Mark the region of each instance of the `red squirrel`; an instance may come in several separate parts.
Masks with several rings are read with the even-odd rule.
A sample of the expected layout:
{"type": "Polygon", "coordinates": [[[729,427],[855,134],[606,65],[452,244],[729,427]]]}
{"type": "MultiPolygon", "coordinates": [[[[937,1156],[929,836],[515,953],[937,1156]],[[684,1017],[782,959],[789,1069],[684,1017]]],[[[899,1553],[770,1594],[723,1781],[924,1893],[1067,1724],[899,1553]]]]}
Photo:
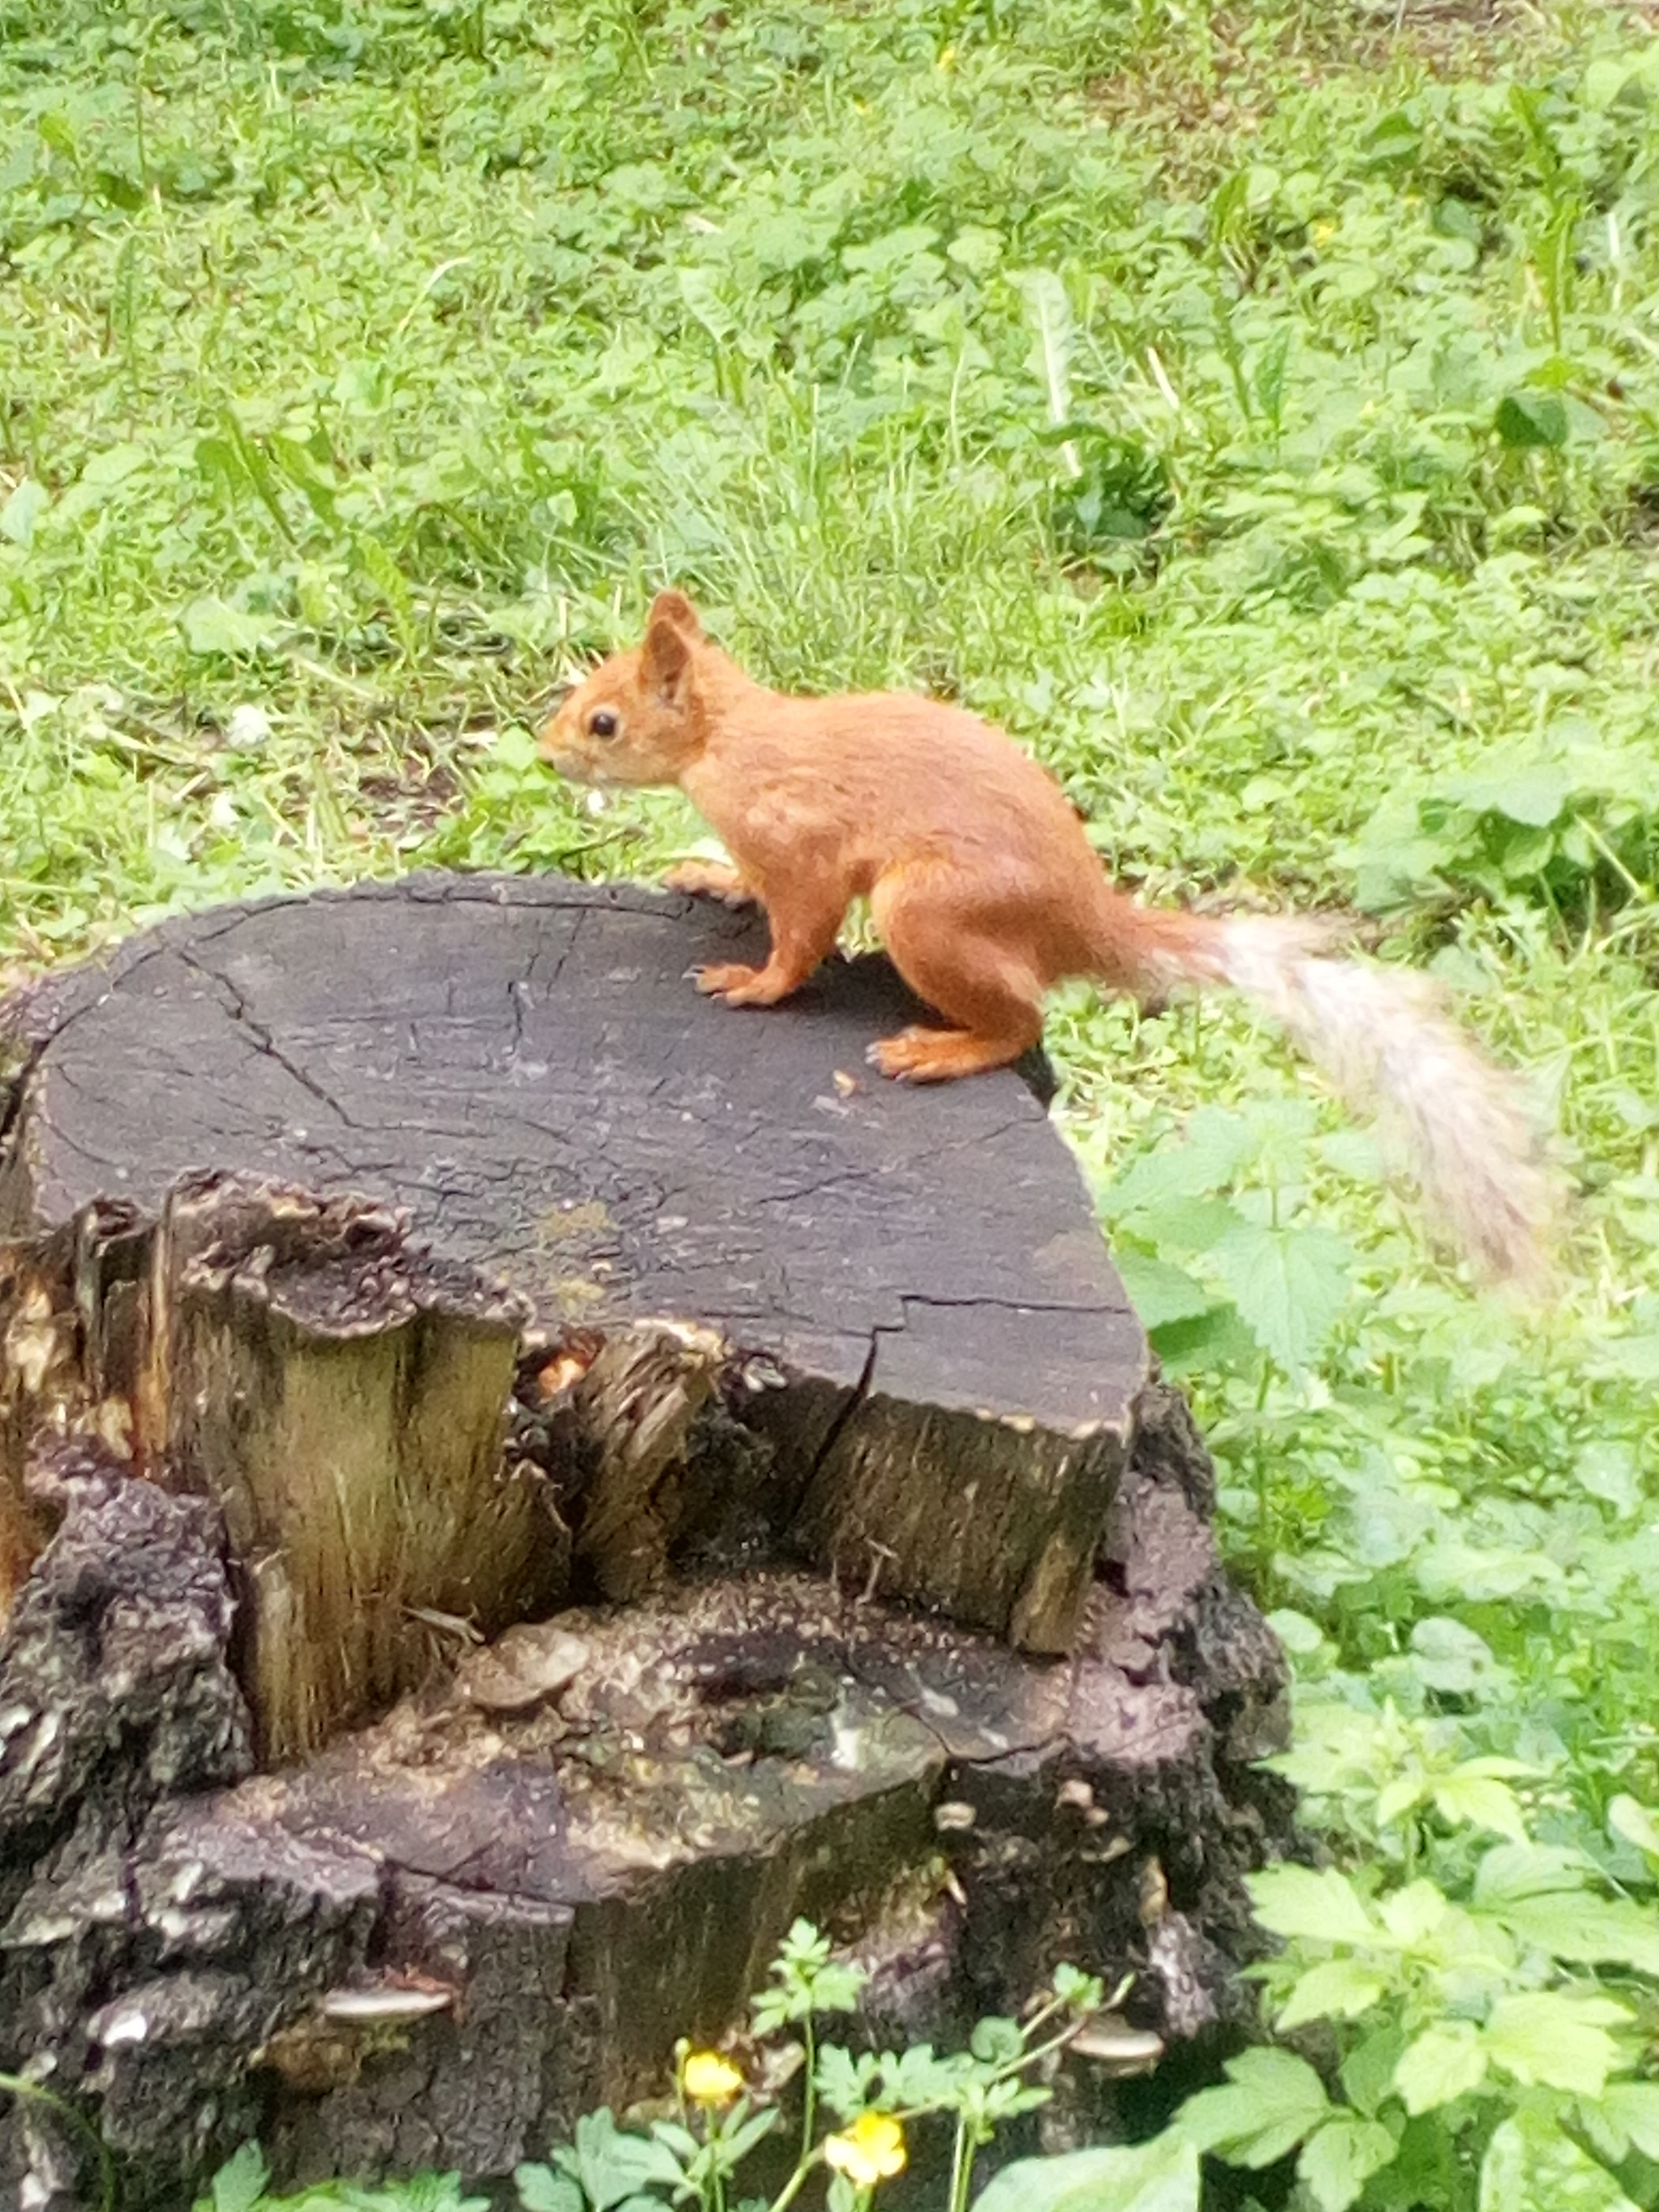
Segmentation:
{"type": "Polygon", "coordinates": [[[1231,986],[1260,1005],[1350,1094],[1378,1095],[1394,1111],[1425,1198],[1487,1274],[1541,1288],[1554,1188],[1510,1083],[1436,1007],[1425,979],[1370,962],[1322,956],[1330,935],[1323,923],[1253,915],[1213,917],[1146,908],[1111,886],[1070,802],[1050,775],[1007,736],[966,712],[918,696],[789,696],[756,684],[706,635],[689,599],[672,589],[656,596],[641,645],[605,659],[563,700],[541,732],[539,751],[564,776],[599,785],[677,785],[719,835],[735,866],[690,865],[670,872],[669,887],[763,906],[771,931],[764,967],[725,963],[696,970],[696,988],[734,1006],[771,1006],[795,993],[832,951],[851,901],[862,895],[899,974],[951,1026],[911,1026],[871,1046],[868,1057],[886,1075],[914,1082],[947,1080],[1013,1061],[1041,1038],[1046,994],[1073,976],[1158,1001],[1176,985],[1231,986]]]}

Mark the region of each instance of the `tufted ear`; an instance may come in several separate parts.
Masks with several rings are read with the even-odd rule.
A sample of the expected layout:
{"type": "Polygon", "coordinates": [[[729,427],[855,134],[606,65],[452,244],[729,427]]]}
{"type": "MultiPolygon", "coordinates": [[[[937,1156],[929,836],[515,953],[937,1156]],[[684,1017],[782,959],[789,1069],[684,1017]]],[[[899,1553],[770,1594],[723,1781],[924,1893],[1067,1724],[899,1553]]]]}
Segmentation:
{"type": "Polygon", "coordinates": [[[682,593],[672,590],[660,592],[653,603],[641,656],[641,672],[645,687],[665,704],[678,705],[683,701],[695,645],[702,635],[694,609],[682,593]]]}
{"type": "Polygon", "coordinates": [[[703,634],[697,614],[686,595],[677,589],[670,588],[658,593],[652,603],[647,626],[653,629],[659,620],[670,623],[681,630],[692,641],[701,640],[703,634]]]}

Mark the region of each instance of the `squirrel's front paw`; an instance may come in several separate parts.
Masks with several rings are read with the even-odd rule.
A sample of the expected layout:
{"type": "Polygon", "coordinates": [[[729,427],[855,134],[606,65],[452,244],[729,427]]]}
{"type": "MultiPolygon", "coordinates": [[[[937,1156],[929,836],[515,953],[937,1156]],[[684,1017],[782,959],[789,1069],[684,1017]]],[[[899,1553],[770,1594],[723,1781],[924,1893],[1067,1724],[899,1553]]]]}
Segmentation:
{"type": "Polygon", "coordinates": [[[707,966],[692,973],[698,991],[718,997],[729,1006],[771,1006],[792,994],[799,987],[799,978],[769,966],[761,969],[733,963],[707,966]]]}
{"type": "Polygon", "coordinates": [[[696,989],[702,994],[724,999],[733,1003],[742,1003],[742,998],[734,996],[756,981],[762,971],[752,966],[740,963],[714,963],[690,971],[696,989]]]}
{"type": "Polygon", "coordinates": [[[669,869],[662,878],[664,887],[669,890],[717,899],[729,907],[737,908],[755,903],[755,894],[734,866],[692,860],[669,869]]]}

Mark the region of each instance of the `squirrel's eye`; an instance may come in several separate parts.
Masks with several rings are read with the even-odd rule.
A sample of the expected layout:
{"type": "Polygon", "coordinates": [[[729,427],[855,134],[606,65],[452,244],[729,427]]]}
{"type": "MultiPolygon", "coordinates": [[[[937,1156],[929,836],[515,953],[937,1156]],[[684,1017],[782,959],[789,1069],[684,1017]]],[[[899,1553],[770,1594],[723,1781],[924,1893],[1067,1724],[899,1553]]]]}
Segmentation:
{"type": "Polygon", "coordinates": [[[617,729],[617,717],[612,711],[604,708],[595,710],[589,717],[587,725],[590,734],[601,738],[614,737],[617,729]]]}

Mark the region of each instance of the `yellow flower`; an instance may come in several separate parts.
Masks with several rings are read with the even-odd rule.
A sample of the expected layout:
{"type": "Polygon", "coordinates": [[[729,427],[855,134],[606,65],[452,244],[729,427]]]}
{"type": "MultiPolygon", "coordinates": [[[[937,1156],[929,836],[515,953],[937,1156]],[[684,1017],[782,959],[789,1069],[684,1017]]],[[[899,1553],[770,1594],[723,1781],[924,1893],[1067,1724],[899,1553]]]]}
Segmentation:
{"type": "Polygon", "coordinates": [[[953,66],[956,56],[956,48],[954,43],[947,43],[939,52],[936,61],[936,66],[939,70],[947,71],[953,66]]]}
{"type": "Polygon", "coordinates": [[[742,2073],[718,2053],[705,2051],[690,2052],[684,2062],[682,2076],[684,2094],[694,2102],[706,2106],[727,2103],[744,2087],[742,2073]]]}
{"type": "Polygon", "coordinates": [[[859,2115],[842,2133],[828,2137],[823,2147],[826,2161],[834,2169],[843,2173],[860,2190],[873,2188],[880,2180],[896,2176],[905,2167],[907,2155],[900,2122],[886,2113],[867,2111],[859,2115]]]}

